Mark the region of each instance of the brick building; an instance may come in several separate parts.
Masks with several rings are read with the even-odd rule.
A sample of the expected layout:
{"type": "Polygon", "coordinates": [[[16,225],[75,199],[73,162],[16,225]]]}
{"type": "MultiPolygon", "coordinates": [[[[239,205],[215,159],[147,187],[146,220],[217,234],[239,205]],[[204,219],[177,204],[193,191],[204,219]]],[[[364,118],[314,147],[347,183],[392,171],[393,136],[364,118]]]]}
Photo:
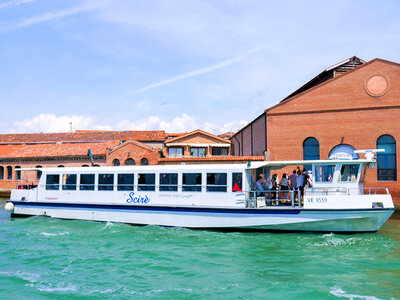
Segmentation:
{"type": "Polygon", "coordinates": [[[171,133],[167,134],[163,131],[84,131],[80,130],[72,133],[8,134],[0,134],[0,193],[8,194],[10,189],[14,188],[16,183],[36,185],[40,176],[40,171],[21,173],[20,168],[68,167],[95,166],[153,165],[157,164],[208,163],[222,162],[228,163],[243,162],[249,160],[260,160],[264,157],[231,157],[231,141],[224,137],[231,137],[230,132],[221,137],[199,130],[187,133],[171,133]]]}
{"type": "Polygon", "coordinates": [[[399,153],[400,129],[400,64],[380,59],[376,59],[366,62],[356,57],[352,57],[325,70],[276,105],[265,110],[262,114],[239,131],[231,138],[233,155],[265,155],[268,160],[283,160],[326,159],[340,152],[346,152],[354,156],[353,149],[367,149],[384,148],[386,152],[378,155],[377,167],[369,171],[366,178],[366,185],[373,187],[385,186],[389,188],[397,203],[400,203],[400,185],[398,179],[398,171],[400,167],[399,153]]]}
{"type": "Polygon", "coordinates": [[[166,135],[164,131],[78,131],[71,133],[50,133],[28,134],[0,134],[0,189],[6,192],[15,186],[17,182],[36,184],[40,174],[28,174],[29,178],[21,178],[21,172],[17,169],[24,168],[61,167],[93,166],[148,164],[158,164],[166,135]]]}

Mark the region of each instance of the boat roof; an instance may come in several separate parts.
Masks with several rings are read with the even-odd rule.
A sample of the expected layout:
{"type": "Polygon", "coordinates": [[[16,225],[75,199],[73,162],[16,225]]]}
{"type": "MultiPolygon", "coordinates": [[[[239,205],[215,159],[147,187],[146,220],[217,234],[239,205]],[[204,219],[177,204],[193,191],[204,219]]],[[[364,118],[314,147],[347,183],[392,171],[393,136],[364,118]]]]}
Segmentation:
{"type": "Polygon", "coordinates": [[[374,160],[368,159],[356,159],[352,160],[348,159],[329,159],[327,160],[303,160],[281,161],[250,161],[246,163],[234,164],[205,164],[157,165],[150,165],[142,166],[144,165],[123,166],[79,167],[70,167],[36,168],[21,168],[20,171],[35,171],[58,172],[66,172],[70,171],[79,172],[91,172],[95,171],[97,173],[103,171],[109,172],[112,171],[124,171],[128,170],[139,171],[178,170],[191,170],[195,169],[200,170],[205,170],[209,169],[216,170],[239,169],[255,169],[263,167],[269,167],[275,169],[279,169],[288,166],[308,165],[315,164],[324,164],[329,165],[347,163],[354,163],[361,164],[374,162],[374,160]]]}
{"type": "Polygon", "coordinates": [[[345,163],[359,163],[357,164],[371,163],[375,161],[371,159],[328,159],[326,160],[304,160],[282,161],[253,161],[248,168],[251,169],[255,169],[263,167],[269,167],[278,169],[286,166],[299,165],[305,165],[318,164],[333,165],[345,163]]]}

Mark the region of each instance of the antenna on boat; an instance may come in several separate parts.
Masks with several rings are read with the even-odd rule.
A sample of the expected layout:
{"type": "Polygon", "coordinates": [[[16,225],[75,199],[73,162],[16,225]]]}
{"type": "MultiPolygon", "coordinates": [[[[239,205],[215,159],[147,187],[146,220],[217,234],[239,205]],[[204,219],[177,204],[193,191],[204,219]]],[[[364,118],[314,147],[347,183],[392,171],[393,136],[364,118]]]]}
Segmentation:
{"type": "Polygon", "coordinates": [[[385,152],[385,149],[368,149],[366,150],[355,150],[354,153],[364,153],[366,159],[370,160],[374,159],[376,153],[381,152],[385,152]]]}

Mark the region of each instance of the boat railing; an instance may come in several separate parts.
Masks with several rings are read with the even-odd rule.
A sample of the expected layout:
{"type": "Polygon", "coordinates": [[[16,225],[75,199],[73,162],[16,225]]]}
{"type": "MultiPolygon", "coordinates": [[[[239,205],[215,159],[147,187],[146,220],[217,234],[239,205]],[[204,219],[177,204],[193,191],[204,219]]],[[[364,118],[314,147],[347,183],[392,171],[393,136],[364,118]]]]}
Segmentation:
{"type": "Polygon", "coordinates": [[[277,207],[282,207],[302,208],[303,204],[302,198],[300,190],[251,190],[246,193],[246,208],[254,208],[277,207]]]}
{"type": "Polygon", "coordinates": [[[363,190],[363,194],[366,195],[378,195],[389,194],[389,192],[388,188],[384,187],[364,187],[363,190]]]}

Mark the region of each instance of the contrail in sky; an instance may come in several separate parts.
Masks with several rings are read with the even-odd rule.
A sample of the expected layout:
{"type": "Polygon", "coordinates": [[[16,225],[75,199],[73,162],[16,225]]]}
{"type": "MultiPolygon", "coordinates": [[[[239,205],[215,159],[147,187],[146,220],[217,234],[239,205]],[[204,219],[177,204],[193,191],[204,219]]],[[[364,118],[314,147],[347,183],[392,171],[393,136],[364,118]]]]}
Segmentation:
{"type": "Polygon", "coordinates": [[[0,9],[1,9],[12,6],[16,6],[27,3],[37,1],[35,0],[12,0],[14,1],[10,1],[3,3],[0,4],[0,9]]]}
{"type": "Polygon", "coordinates": [[[139,89],[129,92],[124,95],[117,98],[118,99],[126,97],[133,94],[137,94],[154,88],[172,83],[180,80],[197,76],[203,74],[207,73],[223,68],[238,62],[242,60],[248,56],[263,49],[264,48],[257,48],[247,52],[243,54],[227,60],[196,70],[172,77],[163,80],[153,84],[145,86],[139,89]]]}

